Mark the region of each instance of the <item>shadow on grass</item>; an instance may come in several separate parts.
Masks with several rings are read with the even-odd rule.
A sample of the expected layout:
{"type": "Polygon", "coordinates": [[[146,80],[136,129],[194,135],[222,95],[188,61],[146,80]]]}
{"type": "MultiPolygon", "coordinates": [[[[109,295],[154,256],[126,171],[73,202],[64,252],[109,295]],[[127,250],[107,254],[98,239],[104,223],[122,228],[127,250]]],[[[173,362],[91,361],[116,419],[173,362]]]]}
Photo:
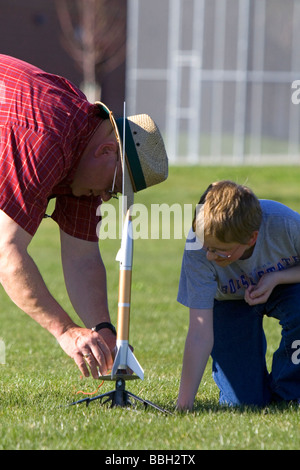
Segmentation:
{"type": "MultiPolygon", "coordinates": [[[[154,402],[169,413],[164,416],[183,416],[187,415],[214,414],[223,414],[227,413],[236,414],[244,414],[267,415],[277,414],[291,412],[300,412],[300,405],[295,402],[273,402],[267,406],[261,407],[248,405],[232,406],[219,404],[216,398],[206,399],[196,399],[192,411],[181,411],[176,409],[176,400],[166,400],[163,402],[154,402]]],[[[148,411],[152,409],[149,407],[148,411]]]]}
{"type": "Polygon", "coordinates": [[[295,402],[284,402],[286,401],[278,402],[273,402],[266,406],[262,407],[247,405],[234,406],[222,405],[218,403],[214,400],[196,400],[192,412],[197,414],[210,413],[227,413],[242,414],[246,413],[249,414],[264,415],[271,414],[277,414],[289,412],[294,411],[296,412],[300,410],[299,404],[295,402]]]}

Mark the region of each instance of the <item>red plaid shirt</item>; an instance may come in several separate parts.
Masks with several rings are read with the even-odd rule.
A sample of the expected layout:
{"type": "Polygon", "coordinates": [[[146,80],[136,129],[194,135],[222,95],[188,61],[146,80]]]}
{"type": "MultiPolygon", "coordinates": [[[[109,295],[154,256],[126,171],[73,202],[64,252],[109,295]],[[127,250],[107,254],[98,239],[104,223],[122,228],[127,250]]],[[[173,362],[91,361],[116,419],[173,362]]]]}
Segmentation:
{"type": "Polygon", "coordinates": [[[0,54],[0,208],[25,230],[33,236],[43,218],[50,198],[56,197],[55,210],[52,217],[66,233],[75,237],[91,241],[97,241],[96,227],[99,219],[95,212],[102,200],[97,197],[73,197],[70,185],[83,151],[101,119],[97,113],[97,106],[90,104],[81,91],[64,78],[47,73],[31,65],[11,57],[0,54]]]}

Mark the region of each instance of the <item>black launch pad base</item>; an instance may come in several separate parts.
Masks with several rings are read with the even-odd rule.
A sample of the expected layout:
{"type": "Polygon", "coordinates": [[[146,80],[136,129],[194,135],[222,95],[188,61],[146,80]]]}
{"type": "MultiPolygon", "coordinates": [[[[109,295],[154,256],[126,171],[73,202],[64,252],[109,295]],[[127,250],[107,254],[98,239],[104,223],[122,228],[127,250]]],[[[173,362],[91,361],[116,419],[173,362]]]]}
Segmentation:
{"type": "Polygon", "coordinates": [[[149,401],[144,399],[137,396],[125,389],[126,380],[132,380],[139,379],[139,377],[134,375],[128,374],[121,374],[113,377],[112,379],[110,375],[98,377],[101,379],[110,381],[115,380],[115,390],[110,391],[94,397],[90,397],[79,400],[72,403],[68,406],[84,403],[88,406],[92,401],[100,400],[101,404],[111,403],[111,408],[116,406],[123,407],[127,407],[133,405],[133,402],[139,402],[144,405],[145,409],[149,406],[161,412],[168,414],[173,414],[168,411],[149,401]]]}

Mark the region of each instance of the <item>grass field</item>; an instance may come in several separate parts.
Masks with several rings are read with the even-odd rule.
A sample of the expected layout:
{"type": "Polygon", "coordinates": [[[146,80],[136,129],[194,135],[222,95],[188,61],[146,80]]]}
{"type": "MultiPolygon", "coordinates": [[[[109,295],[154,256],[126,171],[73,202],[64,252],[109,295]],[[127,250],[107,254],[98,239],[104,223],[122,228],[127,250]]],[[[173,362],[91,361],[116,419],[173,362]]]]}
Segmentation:
{"type": "MultiPolygon", "coordinates": [[[[0,449],[50,449],[149,450],[284,449],[298,449],[300,445],[300,410],[292,404],[273,406],[262,409],[229,409],[218,406],[218,391],[211,377],[210,363],[207,368],[197,396],[194,411],[189,413],[176,413],[174,409],[178,392],[184,343],[188,326],[188,311],[176,302],[177,289],[184,239],[168,239],[151,240],[141,239],[135,241],[130,339],[135,349],[135,354],[145,371],[145,381],[126,382],[128,390],[173,412],[170,417],[149,408],[145,410],[139,406],[135,409],[115,408],[111,409],[94,402],[88,408],[84,405],[69,407],[65,405],[84,396],[75,394],[78,390],[93,391],[98,384],[91,379],[81,380],[79,370],[62,351],[53,338],[13,305],[1,288],[0,294],[1,310],[1,326],[0,337],[5,342],[6,363],[0,366],[1,381],[0,394],[0,449]]],[[[248,184],[260,197],[278,200],[300,212],[300,167],[238,168],[171,167],[169,179],[164,184],[140,193],[136,201],[150,207],[151,203],[196,204],[200,195],[210,182],[225,178],[248,184]]],[[[58,229],[54,222],[47,218],[42,224],[31,246],[30,250],[50,290],[72,317],[76,317],[69,303],[63,282],[59,250],[58,229]]],[[[116,323],[118,278],[118,264],[115,260],[120,240],[101,240],[101,250],[107,269],[110,311],[112,319],[116,323]]],[[[268,320],[265,324],[268,341],[267,361],[269,365],[281,333],[275,320],[268,320]]],[[[114,389],[114,383],[105,382],[98,393],[114,389]]]]}

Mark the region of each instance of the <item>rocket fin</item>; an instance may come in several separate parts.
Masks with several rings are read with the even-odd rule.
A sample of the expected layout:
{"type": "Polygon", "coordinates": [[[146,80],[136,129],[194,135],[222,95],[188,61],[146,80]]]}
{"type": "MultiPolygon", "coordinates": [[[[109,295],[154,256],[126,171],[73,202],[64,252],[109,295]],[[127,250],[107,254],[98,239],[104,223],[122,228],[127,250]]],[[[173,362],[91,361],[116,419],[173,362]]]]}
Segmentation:
{"type": "Polygon", "coordinates": [[[127,364],[129,368],[139,376],[142,381],[144,378],[144,372],[138,361],[134,355],[130,348],[128,348],[127,355],[127,364]]]}
{"type": "Polygon", "coordinates": [[[117,351],[111,373],[111,377],[113,380],[113,377],[117,375],[118,368],[123,370],[127,368],[131,369],[134,372],[143,380],[144,378],[144,372],[142,368],[133,353],[129,347],[127,349],[127,353],[126,364],[124,364],[124,360],[122,360],[122,365],[121,363],[122,351],[122,347],[119,347],[117,351]]]}

